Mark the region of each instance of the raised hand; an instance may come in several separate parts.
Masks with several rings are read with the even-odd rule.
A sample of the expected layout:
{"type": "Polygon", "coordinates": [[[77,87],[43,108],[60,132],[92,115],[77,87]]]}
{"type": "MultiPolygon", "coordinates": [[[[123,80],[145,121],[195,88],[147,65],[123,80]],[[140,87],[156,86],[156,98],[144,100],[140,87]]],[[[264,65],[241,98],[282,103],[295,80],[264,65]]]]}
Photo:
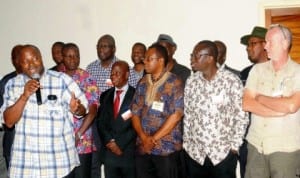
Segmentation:
{"type": "Polygon", "coordinates": [[[40,83],[36,80],[32,79],[30,80],[25,84],[24,89],[23,96],[27,98],[26,99],[30,97],[31,95],[37,91],[40,86],[40,83]]]}
{"type": "Polygon", "coordinates": [[[78,115],[79,115],[81,104],[80,100],[76,98],[74,92],[72,92],[72,94],[70,102],[70,109],[73,114],[78,115]]]}

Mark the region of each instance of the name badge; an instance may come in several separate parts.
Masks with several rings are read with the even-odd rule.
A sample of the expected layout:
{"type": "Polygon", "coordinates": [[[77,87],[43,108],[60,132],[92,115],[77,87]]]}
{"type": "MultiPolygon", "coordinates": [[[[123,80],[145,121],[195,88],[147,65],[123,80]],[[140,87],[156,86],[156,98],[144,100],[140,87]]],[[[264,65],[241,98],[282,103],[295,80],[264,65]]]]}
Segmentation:
{"type": "Polygon", "coordinates": [[[212,96],[212,102],[215,104],[220,104],[224,102],[225,98],[225,96],[224,91],[222,91],[217,95],[212,96]]]}
{"type": "Polygon", "coordinates": [[[121,115],[124,121],[125,121],[132,117],[132,113],[130,109],[128,110],[121,115]]]}
{"type": "Polygon", "coordinates": [[[155,110],[162,112],[163,112],[164,104],[165,103],[161,102],[154,101],[152,105],[152,109],[155,110]]]}

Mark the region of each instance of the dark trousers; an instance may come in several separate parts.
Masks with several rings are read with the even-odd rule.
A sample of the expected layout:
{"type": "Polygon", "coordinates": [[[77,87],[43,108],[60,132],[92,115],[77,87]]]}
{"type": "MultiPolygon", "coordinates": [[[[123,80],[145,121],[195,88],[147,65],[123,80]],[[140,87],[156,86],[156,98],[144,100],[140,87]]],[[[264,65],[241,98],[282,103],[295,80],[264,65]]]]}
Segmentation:
{"type": "Polygon", "coordinates": [[[93,151],[92,156],[92,164],[90,172],[91,170],[91,178],[101,178],[101,167],[103,164],[103,160],[101,159],[103,159],[100,153],[100,151],[96,150],[98,151],[93,151]]]}
{"type": "Polygon", "coordinates": [[[248,151],[247,146],[247,142],[245,139],[244,141],[240,148],[239,153],[239,158],[240,168],[240,172],[241,178],[244,178],[245,176],[246,167],[247,161],[247,157],[248,151]]]}
{"type": "Polygon", "coordinates": [[[135,168],[133,165],[132,167],[126,166],[117,166],[106,164],[104,164],[104,169],[105,177],[108,178],[135,178],[135,168]]]}
{"type": "Polygon", "coordinates": [[[14,140],[15,132],[14,126],[13,128],[9,128],[4,125],[3,126],[4,131],[3,142],[3,156],[4,156],[7,169],[9,168],[9,164],[11,156],[11,148],[14,140]]]}
{"type": "Polygon", "coordinates": [[[64,178],[91,178],[91,173],[92,157],[92,153],[88,153],[90,154],[79,154],[80,164],[81,165],[73,169],[73,171],[67,176],[64,178]]]}
{"type": "Polygon", "coordinates": [[[236,178],[236,172],[235,174],[237,163],[237,155],[230,152],[225,159],[215,166],[207,156],[205,159],[205,161],[203,165],[201,165],[190,157],[187,153],[186,155],[186,159],[187,173],[189,178],[236,178]]]}
{"type": "Polygon", "coordinates": [[[180,159],[180,152],[178,151],[167,156],[147,155],[140,155],[136,157],[136,177],[139,178],[179,178],[179,173],[178,166],[180,159]]]}
{"type": "Polygon", "coordinates": [[[93,151],[92,158],[91,178],[101,178],[101,167],[103,164],[103,155],[101,155],[101,142],[99,134],[97,129],[97,125],[95,121],[95,119],[92,125],[92,130],[94,141],[95,146],[96,144],[97,151],[93,151]]]}

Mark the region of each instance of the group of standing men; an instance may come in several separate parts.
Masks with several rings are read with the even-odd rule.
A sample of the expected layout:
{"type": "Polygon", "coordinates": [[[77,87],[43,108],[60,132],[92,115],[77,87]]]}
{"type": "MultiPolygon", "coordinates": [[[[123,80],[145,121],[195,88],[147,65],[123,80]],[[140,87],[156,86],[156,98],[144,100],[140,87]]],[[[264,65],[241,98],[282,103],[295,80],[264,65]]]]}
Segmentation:
{"type": "Polygon", "coordinates": [[[19,74],[6,83],[1,110],[7,128],[15,127],[16,132],[12,149],[9,173],[10,177],[100,177],[100,166],[104,164],[105,178],[192,178],[199,177],[222,178],[234,178],[238,158],[241,164],[241,177],[252,178],[290,178],[299,176],[300,166],[300,137],[297,131],[300,127],[300,84],[297,79],[300,74],[300,66],[289,58],[292,40],[292,34],[288,28],[280,25],[272,25],[268,30],[261,27],[255,27],[252,33],[241,38],[241,43],[247,46],[248,58],[255,64],[239,73],[225,65],[226,53],[226,46],[220,41],[203,40],[196,44],[191,54],[192,74],[189,69],[177,63],[173,56],[177,46],[170,36],[163,34],[159,36],[158,40],[147,49],[140,42],[133,45],[132,58],[135,65],[132,69],[127,63],[115,57],[116,48],[113,36],[105,35],[100,38],[96,47],[99,58],[87,66],[87,71],[79,70],[79,48],[73,44],[64,45],[62,51],[63,65],[60,61],[54,68],[62,72],[51,71],[44,68],[39,50],[34,45],[23,45],[17,56],[20,68],[19,74]],[[88,130],[94,134],[87,134],[88,130]]]}

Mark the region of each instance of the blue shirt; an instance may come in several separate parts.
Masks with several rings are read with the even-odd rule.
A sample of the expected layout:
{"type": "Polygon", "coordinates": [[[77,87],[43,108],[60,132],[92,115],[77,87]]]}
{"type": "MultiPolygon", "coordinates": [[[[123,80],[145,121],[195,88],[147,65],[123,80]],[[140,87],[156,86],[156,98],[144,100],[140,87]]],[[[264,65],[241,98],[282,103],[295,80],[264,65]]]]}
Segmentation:
{"type": "MultiPolygon", "coordinates": [[[[135,95],[133,99],[131,108],[132,114],[137,116],[140,118],[142,127],[145,133],[153,136],[171,115],[177,111],[183,113],[184,98],[183,93],[184,93],[182,80],[174,74],[169,72],[166,72],[161,79],[154,83],[152,82],[150,74],[145,75],[140,81],[136,89],[135,95]],[[158,104],[155,107],[154,103],[158,104]]],[[[180,121],[173,129],[170,133],[163,137],[159,140],[157,145],[151,150],[151,154],[156,155],[168,155],[174,152],[182,149],[182,121],[180,121]]],[[[142,149],[140,149],[141,143],[140,137],[137,140],[137,150],[138,154],[144,154],[142,149]]]]}

